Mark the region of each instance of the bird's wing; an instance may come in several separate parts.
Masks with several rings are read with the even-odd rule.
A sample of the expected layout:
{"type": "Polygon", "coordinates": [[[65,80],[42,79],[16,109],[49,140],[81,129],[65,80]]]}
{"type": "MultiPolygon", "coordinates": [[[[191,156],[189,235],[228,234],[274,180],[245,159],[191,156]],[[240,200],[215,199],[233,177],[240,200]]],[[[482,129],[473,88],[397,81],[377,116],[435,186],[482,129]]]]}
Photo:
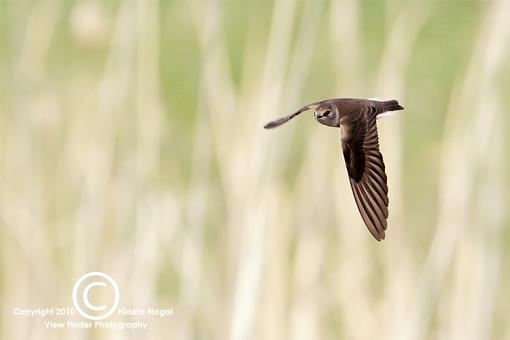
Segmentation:
{"type": "Polygon", "coordinates": [[[342,133],[342,148],[351,186],[357,206],[366,225],[371,233],[377,240],[381,240],[385,238],[385,231],[387,227],[388,207],[388,193],[387,180],[383,158],[379,150],[378,136],[375,115],[372,114],[370,107],[366,107],[354,117],[348,117],[341,123],[342,133]]]}

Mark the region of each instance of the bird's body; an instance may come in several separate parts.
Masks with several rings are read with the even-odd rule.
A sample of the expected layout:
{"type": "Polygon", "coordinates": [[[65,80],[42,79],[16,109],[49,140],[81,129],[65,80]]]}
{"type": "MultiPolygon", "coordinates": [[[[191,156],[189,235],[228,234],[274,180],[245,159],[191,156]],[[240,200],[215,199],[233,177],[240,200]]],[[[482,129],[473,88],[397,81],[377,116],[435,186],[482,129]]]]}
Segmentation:
{"type": "Polygon", "coordinates": [[[314,110],[314,117],[319,123],[332,127],[340,128],[342,149],[351,186],[358,209],[371,234],[378,240],[384,239],[387,225],[388,209],[388,193],[387,180],[383,158],[379,150],[376,120],[386,112],[404,109],[396,100],[385,101],[351,98],[336,98],[322,101],[308,105],[290,115],[266,124],[265,128],[274,128],[288,121],[302,112],[308,110],[314,110]]]}

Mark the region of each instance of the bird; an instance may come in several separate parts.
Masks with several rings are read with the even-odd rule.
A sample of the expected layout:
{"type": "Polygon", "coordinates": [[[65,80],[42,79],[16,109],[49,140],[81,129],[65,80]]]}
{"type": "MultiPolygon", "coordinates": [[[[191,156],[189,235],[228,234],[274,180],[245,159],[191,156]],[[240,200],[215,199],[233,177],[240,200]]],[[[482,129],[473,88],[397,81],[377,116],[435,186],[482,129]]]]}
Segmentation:
{"type": "Polygon", "coordinates": [[[387,180],[383,158],[379,148],[379,143],[376,120],[395,111],[404,109],[397,100],[390,100],[384,101],[376,99],[348,98],[336,98],[319,101],[305,106],[293,113],[265,124],[264,129],[271,129],[279,126],[289,121],[304,111],[313,110],[313,115],[318,122],[324,125],[340,129],[342,151],[346,166],[350,184],[357,207],[365,224],[370,232],[377,241],[384,240],[387,227],[388,209],[389,204],[387,180]]]}

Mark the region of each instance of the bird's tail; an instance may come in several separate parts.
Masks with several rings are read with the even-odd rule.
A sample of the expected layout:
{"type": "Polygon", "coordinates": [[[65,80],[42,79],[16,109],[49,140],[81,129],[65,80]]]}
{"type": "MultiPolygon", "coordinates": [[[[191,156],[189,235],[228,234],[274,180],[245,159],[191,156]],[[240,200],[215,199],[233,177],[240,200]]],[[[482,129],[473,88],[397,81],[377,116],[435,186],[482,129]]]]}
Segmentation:
{"type": "Polygon", "coordinates": [[[397,100],[388,100],[390,101],[385,101],[381,102],[382,106],[382,110],[378,109],[380,110],[376,117],[379,119],[393,114],[395,112],[390,112],[393,111],[401,110],[405,109],[401,106],[400,106],[397,100]]]}
{"type": "Polygon", "coordinates": [[[403,110],[404,108],[400,105],[399,104],[397,100],[390,100],[384,102],[384,107],[385,111],[392,111],[403,110]]]}

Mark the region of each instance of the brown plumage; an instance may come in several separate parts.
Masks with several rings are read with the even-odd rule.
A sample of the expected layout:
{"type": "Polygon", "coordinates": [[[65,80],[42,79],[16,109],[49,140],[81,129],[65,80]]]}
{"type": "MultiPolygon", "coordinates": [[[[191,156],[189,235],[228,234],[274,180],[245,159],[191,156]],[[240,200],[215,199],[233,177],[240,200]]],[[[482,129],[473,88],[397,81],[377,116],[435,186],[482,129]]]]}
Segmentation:
{"type": "Polygon", "coordinates": [[[314,110],[314,117],[322,124],[332,127],[340,128],[342,149],[350,183],[358,209],[367,227],[373,236],[378,240],[384,239],[387,226],[388,210],[388,189],[384,161],[379,149],[376,119],[386,112],[404,109],[396,100],[384,101],[349,98],[339,98],[326,100],[311,104],[304,107],[292,114],[269,123],[263,126],[267,129],[279,126],[306,110],[314,110]]]}

